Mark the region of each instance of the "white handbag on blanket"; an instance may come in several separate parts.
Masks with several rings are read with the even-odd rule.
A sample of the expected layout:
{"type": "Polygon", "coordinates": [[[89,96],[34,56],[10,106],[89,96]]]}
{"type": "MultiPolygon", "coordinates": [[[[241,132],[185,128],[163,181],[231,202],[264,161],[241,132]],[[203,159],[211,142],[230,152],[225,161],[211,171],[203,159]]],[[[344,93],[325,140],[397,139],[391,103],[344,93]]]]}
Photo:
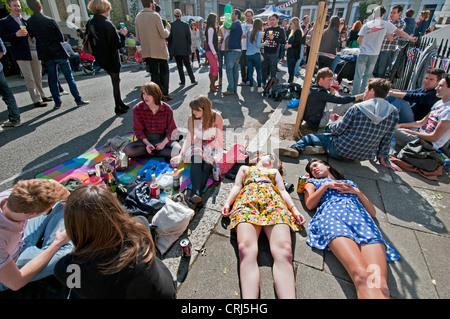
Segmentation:
{"type": "Polygon", "coordinates": [[[168,251],[173,244],[183,233],[187,228],[191,220],[195,214],[194,210],[188,207],[184,202],[182,193],[171,198],[167,196],[165,205],[155,214],[152,220],[152,226],[156,226],[156,246],[162,255],[168,251]],[[173,199],[179,196],[181,197],[181,201],[174,201],[173,199]]]}

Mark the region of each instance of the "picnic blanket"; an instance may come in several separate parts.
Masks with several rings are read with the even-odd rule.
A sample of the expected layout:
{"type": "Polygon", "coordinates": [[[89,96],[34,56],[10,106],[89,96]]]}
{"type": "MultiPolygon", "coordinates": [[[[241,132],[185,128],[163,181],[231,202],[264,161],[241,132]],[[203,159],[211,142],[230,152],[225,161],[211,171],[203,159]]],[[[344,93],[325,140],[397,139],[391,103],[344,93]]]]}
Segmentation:
{"type": "MultiPolygon", "coordinates": [[[[36,178],[49,179],[53,179],[61,183],[62,182],[71,178],[83,181],[88,178],[88,171],[96,168],[95,165],[101,163],[106,158],[111,156],[111,153],[104,150],[105,146],[101,146],[101,147],[93,149],[75,158],[54,167],[36,175],[36,178]]],[[[129,169],[121,172],[117,171],[116,174],[120,183],[127,184],[134,180],[138,174],[138,173],[150,160],[164,162],[163,158],[152,157],[154,158],[144,158],[132,159],[130,162],[129,169]]],[[[190,173],[190,165],[184,164],[183,169],[180,174],[182,175],[181,179],[180,192],[191,186],[190,173]]],[[[133,133],[129,133],[124,136],[132,141],[133,133]]],[[[210,179],[209,179],[206,187],[208,187],[214,182],[210,179]]],[[[174,168],[171,168],[165,171],[172,171],[174,168]]]]}

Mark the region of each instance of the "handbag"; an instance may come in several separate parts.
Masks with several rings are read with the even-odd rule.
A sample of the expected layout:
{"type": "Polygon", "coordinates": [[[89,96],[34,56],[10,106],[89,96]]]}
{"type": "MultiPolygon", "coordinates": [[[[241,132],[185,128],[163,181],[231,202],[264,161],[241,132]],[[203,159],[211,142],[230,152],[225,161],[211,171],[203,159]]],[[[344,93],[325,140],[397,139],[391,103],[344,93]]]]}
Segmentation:
{"type": "Polygon", "coordinates": [[[165,254],[170,248],[186,230],[195,213],[193,209],[189,208],[184,199],[184,195],[180,193],[168,198],[167,196],[165,206],[154,215],[151,222],[151,227],[156,227],[156,239],[155,244],[161,255],[165,254]]]}
{"type": "Polygon", "coordinates": [[[90,25],[90,23],[88,23],[88,25],[86,27],[86,33],[83,39],[82,46],[83,46],[83,50],[86,54],[93,55],[92,41],[91,36],[92,31],[90,25]]]}
{"type": "Polygon", "coordinates": [[[402,148],[397,156],[397,158],[410,164],[420,169],[427,171],[435,171],[440,165],[444,165],[445,163],[443,159],[434,148],[432,144],[419,138],[412,141],[402,148]]]}
{"type": "Polygon", "coordinates": [[[132,215],[141,215],[145,216],[154,215],[161,209],[163,208],[165,204],[163,200],[152,197],[151,194],[150,186],[146,181],[141,181],[129,192],[123,204],[124,207],[127,212],[132,215]]]}

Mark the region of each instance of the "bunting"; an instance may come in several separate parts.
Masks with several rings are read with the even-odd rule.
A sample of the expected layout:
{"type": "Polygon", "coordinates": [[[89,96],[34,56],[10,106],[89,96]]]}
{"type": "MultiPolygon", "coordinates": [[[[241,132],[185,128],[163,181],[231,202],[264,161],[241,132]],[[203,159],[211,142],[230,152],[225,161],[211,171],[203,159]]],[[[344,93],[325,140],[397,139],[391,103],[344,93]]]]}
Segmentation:
{"type": "Polygon", "coordinates": [[[297,3],[298,0],[291,0],[287,2],[278,6],[276,6],[276,9],[278,9],[290,6],[291,5],[297,3]]]}

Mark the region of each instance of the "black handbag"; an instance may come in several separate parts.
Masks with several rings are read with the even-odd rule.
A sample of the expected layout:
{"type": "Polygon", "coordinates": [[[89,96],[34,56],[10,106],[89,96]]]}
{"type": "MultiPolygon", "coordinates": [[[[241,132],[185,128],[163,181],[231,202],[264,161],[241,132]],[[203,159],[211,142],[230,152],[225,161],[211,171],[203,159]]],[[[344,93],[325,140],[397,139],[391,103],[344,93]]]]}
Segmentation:
{"type": "Polygon", "coordinates": [[[94,31],[89,22],[91,21],[89,21],[86,27],[86,33],[83,39],[82,46],[83,46],[83,50],[86,54],[91,55],[93,55],[92,41],[94,40],[93,31],[94,31]]]}
{"type": "Polygon", "coordinates": [[[142,215],[147,217],[151,215],[154,215],[164,206],[165,202],[160,199],[151,196],[150,186],[146,181],[141,181],[131,190],[129,192],[123,204],[123,206],[129,214],[134,215],[142,215]]]}

